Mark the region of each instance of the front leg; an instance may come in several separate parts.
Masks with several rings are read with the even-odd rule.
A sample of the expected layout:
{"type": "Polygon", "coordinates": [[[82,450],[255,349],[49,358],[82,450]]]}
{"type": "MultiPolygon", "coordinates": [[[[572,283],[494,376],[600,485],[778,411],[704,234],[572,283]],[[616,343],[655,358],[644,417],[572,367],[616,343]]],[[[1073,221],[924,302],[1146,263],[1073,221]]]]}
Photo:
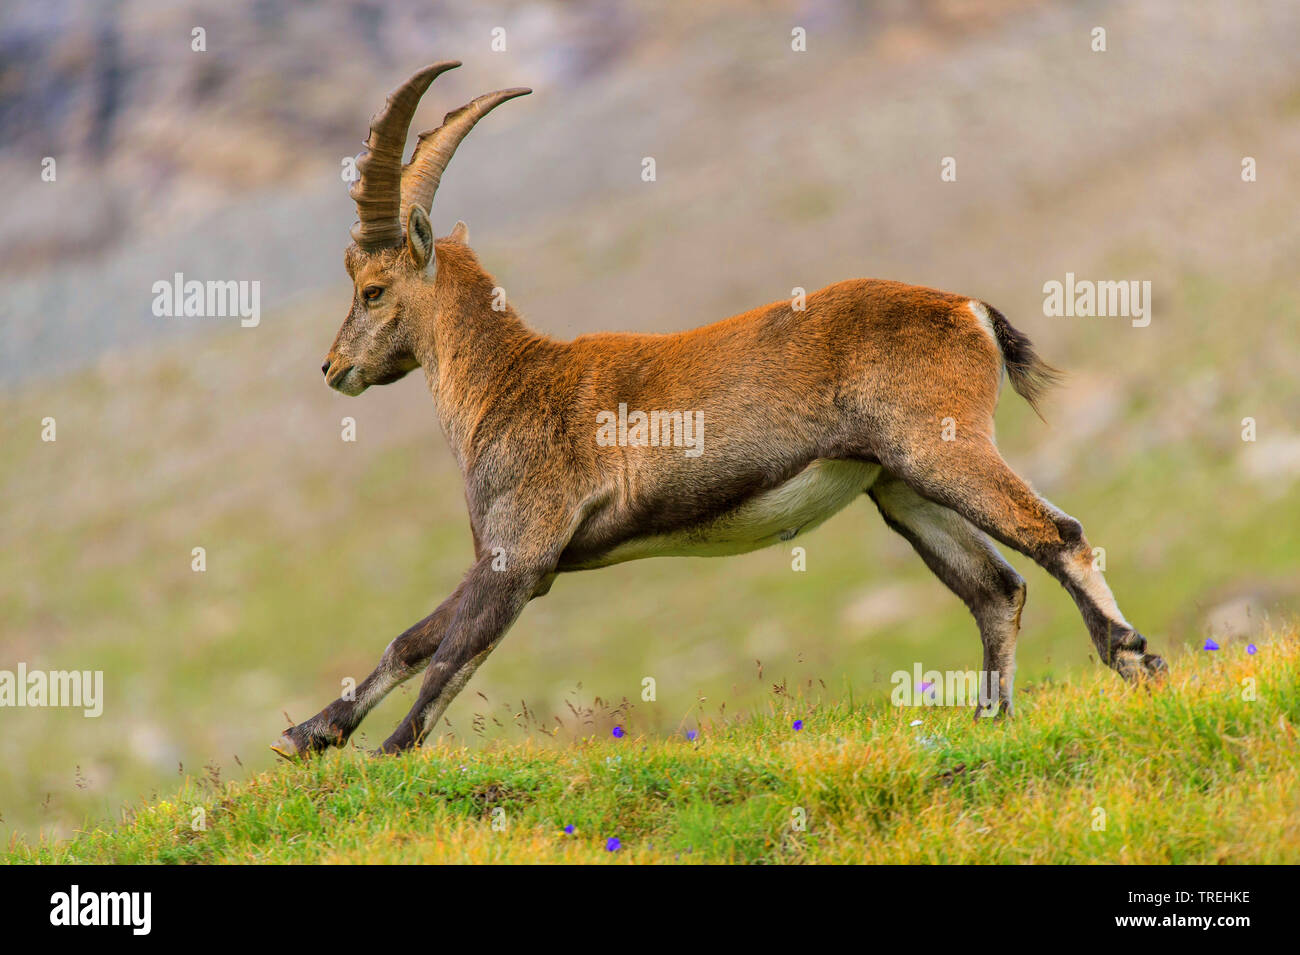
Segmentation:
{"type": "Polygon", "coordinates": [[[529,600],[546,592],[555,576],[551,570],[529,562],[508,570],[493,570],[494,555],[486,554],[474,564],[462,585],[461,597],[446,633],[428,666],[418,698],[411,710],[381,747],[379,752],[393,754],[417,746],[511,626],[529,600]]]}
{"type": "Polygon", "coordinates": [[[389,643],[377,668],[357,687],[353,699],[337,699],[311,718],[288,729],[271,748],[279,755],[291,759],[313,754],[335,746],[342,746],[372,709],[393,689],[415,674],[434,655],[452,619],[462,593],[463,583],[431,614],[389,643]]]}

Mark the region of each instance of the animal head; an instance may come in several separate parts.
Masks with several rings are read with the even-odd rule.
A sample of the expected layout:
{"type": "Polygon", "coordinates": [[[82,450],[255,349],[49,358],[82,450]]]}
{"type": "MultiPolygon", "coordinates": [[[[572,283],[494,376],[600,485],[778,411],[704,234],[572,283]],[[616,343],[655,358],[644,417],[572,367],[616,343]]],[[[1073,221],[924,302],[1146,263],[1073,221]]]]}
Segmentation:
{"type": "MultiPolygon", "coordinates": [[[[441,126],[419,135],[410,162],[402,163],[409,126],[421,97],[438,75],[462,64],[447,60],[423,68],[390,94],[383,108],[372,119],[365,149],[357,161],[358,178],[349,191],[357,206],[358,220],[351,230],[352,242],[345,251],[345,266],[354,286],[351,306],[321,369],[328,384],[346,395],[358,395],[369,386],[392,383],[420,365],[415,352],[421,317],[438,297],[429,295],[438,273],[430,210],[441,176],[457,147],[477,121],[502,102],[532,92],[524,87],[487,93],[446,115],[441,126]]],[[[446,241],[465,244],[468,238],[465,224],[459,222],[446,241]]]]}

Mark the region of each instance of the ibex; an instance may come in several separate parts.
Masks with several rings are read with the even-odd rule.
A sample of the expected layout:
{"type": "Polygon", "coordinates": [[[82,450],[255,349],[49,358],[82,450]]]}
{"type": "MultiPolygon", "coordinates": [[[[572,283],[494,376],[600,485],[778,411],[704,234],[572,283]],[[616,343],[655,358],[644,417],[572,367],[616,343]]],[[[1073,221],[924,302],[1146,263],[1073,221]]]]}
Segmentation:
{"type": "Polygon", "coordinates": [[[422,368],[443,430],[463,474],[475,559],[457,588],[436,610],[393,640],[356,693],[287,731],[272,748],[290,758],[343,744],[385,694],[423,668],[419,697],[380,751],[395,753],[418,745],[531,599],[547,593],[557,575],[658,555],[734,555],[795,538],[865,494],[971,612],[978,624],[989,683],[985,712],[1011,714],[1016,641],[1027,587],[992,541],[1022,552],[1046,569],[1073,596],[1101,658],[1131,682],[1166,670],[1123,616],[1100,572],[1079,522],[1041,498],[1003,461],[994,443],[994,413],[1004,377],[1032,406],[1057,374],[997,309],[969,297],[888,281],[851,279],[812,293],[804,303],[777,302],[680,334],[592,334],[564,343],[534,332],[493,292],[497,285],[470,248],[464,222],[436,240],[428,216],[442,173],[462,139],[493,107],[531,91],[519,87],[486,94],[447,115],[440,127],[420,135],[409,164],[401,161],[416,104],[435,78],[459,62],[428,65],[395,90],[373,119],[351,193],[359,214],[344,260],[355,294],[322,368],[327,385],[351,397],[422,368]]]}

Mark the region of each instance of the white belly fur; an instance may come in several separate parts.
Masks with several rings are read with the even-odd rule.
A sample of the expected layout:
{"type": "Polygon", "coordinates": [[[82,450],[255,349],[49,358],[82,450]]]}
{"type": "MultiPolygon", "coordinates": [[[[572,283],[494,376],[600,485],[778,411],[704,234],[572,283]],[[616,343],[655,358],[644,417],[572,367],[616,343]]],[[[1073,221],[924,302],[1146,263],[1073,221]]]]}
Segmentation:
{"type": "Polygon", "coordinates": [[[816,527],[864,493],[880,473],[880,465],[853,461],[818,459],[785,483],[754,496],[734,510],[708,525],[663,535],[631,539],[617,546],[603,556],[599,563],[605,565],[653,556],[723,556],[748,552],[791,539],[816,527]]]}

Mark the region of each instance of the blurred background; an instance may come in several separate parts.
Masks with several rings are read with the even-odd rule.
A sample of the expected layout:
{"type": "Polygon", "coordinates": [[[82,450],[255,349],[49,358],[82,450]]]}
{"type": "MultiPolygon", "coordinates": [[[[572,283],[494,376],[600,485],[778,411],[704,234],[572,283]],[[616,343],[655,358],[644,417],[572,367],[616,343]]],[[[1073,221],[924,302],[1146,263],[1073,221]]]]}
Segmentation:
{"type": "MultiPolygon", "coordinates": [[[[318,366],[350,304],[342,253],[355,213],[340,172],[388,91],[423,63],[457,57],[466,65],[438,80],[415,119],[418,131],[481,91],[526,84],[536,92],[493,113],[465,142],[446,174],[432,214],[440,233],[467,219],[474,247],[534,328],[562,339],[597,329],[676,331],[848,277],[882,277],[944,288],[993,302],[1071,377],[1045,403],[1046,425],[1009,392],[997,419],[1002,452],[1042,493],[1082,521],[1126,614],[1173,663],[1205,642],[1266,639],[1267,624],[1300,606],[1300,295],[1295,278],[1300,249],[1300,6],[1292,2],[1142,3],[937,0],[930,2],[377,2],[45,0],[0,10],[0,285],[0,668],[103,670],[105,702],[97,720],[73,710],[0,709],[0,834],[67,836],[191,775],[234,777],[271,765],[267,744],[369,672],[387,643],[451,591],[472,557],[461,488],[420,375],[350,400],[324,387],[318,366]],[[179,273],[200,280],[259,280],[262,320],[154,317],[152,284],[179,273]],[[1152,281],[1153,320],[1044,317],[1043,283],[1079,278],[1152,281]],[[956,182],[940,181],[942,157],[956,158],[956,182]],[[340,440],[342,417],[356,418],[357,441],[340,440]],[[1242,157],[1256,160],[1257,182],[1242,181],[1242,157]],[[43,418],[57,420],[57,441],[41,441],[43,418]],[[790,49],[795,27],[807,31],[806,53],[790,49]],[[656,158],[656,181],[641,181],[645,156],[656,158]],[[207,571],[191,571],[192,549],[202,546],[207,571]],[[1096,26],[1106,28],[1106,52],[1092,51],[1096,26]]],[[[667,733],[765,705],[775,682],[827,697],[885,698],[896,669],[979,667],[975,624],[864,499],[806,539],[807,571],[793,572],[788,547],[724,560],[650,560],[563,579],[526,613],[448,714],[448,739],[477,746],[501,739],[571,740],[620,720],[637,732],[667,733]],[[640,700],[643,677],[657,679],[657,701],[640,700]]],[[[1088,665],[1091,646],[1070,600],[1043,572],[1012,554],[1029,585],[1018,680],[1038,686],[1088,665]]],[[[416,680],[368,719],[358,742],[375,746],[409,707],[416,680]]]]}

